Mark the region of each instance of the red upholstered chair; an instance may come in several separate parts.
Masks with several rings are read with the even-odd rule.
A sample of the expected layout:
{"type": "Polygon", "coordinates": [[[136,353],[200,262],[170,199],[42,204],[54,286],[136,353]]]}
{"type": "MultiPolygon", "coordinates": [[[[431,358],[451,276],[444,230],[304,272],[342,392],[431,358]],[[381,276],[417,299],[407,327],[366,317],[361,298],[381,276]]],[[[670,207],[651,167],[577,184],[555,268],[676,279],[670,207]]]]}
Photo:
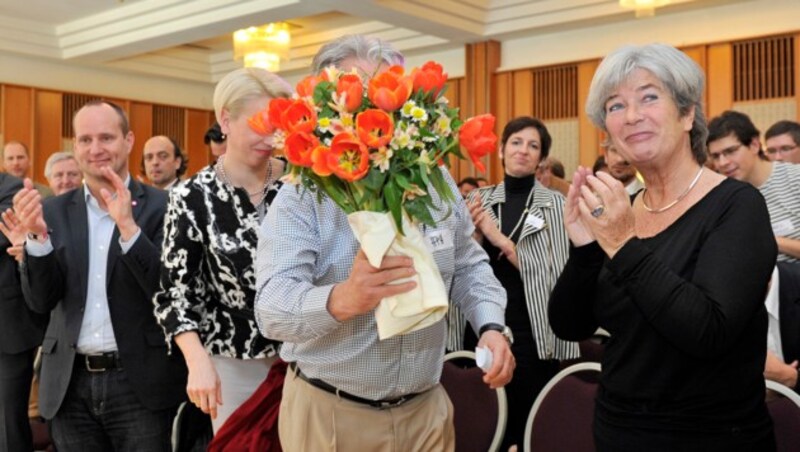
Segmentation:
{"type": "Polygon", "coordinates": [[[599,384],[600,364],[593,362],[586,362],[573,365],[559,372],[542,390],[534,403],[527,421],[524,444],[525,451],[546,452],[591,452],[595,451],[592,425],[593,421],[595,400],[599,384]]]}
{"type": "Polygon", "coordinates": [[[777,452],[796,452],[800,446],[800,396],[789,388],[779,383],[770,380],[766,380],[767,389],[773,391],[775,394],[767,399],[767,406],[773,421],[777,447],[777,452]]]}
{"type": "Polygon", "coordinates": [[[475,365],[475,353],[468,351],[458,351],[446,355],[441,378],[441,383],[448,395],[454,407],[454,418],[456,442],[456,452],[474,452],[497,451],[504,435],[506,426],[507,408],[506,396],[503,388],[491,389],[482,381],[483,371],[475,365]]]}

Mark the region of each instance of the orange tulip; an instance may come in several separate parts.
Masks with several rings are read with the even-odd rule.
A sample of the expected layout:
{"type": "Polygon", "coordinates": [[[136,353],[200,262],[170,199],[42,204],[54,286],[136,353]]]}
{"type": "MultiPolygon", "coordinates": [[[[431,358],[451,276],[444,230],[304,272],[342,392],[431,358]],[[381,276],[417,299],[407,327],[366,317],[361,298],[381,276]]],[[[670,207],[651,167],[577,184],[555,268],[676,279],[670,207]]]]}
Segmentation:
{"type": "Polygon", "coordinates": [[[283,122],[283,114],[293,102],[291,99],[285,98],[275,98],[270,101],[268,108],[268,119],[271,124],[276,127],[285,130],[286,128],[283,122]]]}
{"type": "Polygon", "coordinates": [[[470,158],[474,164],[481,172],[485,172],[485,167],[483,163],[480,159],[494,150],[496,146],[497,138],[493,131],[495,123],[495,117],[489,114],[484,114],[469,119],[462,125],[459,131],[459,142],[467,151],[470,158]]]}
{"type": "Polygon", "coordinates": [[[413,88],[414,92],[421,90],[426,93],[432,93],[432,98],[438,98],[443,89],[448,76],[443,70],[441,65],[432,61],[428,61],[420,68],[415,69],[412,73],[413,81],[413,88]]]}
{"type": "Polygon", "coordinates": [[[409,77],[403,75],[403,68],[400,66],[393,66],[388,70],[382,73],[373,78],[369,81],[368,92],[368,97],[373,104],[385,111],[390,112],[397,110],[407,101],[411,94],[413,86],[413,80],[409,77]]]}
{"type": "Polygon", "coordinates": [[[256,133],[263,136],[269,135],[274,132],[275,128],[269,120],[268,115],[268,110],[263,110],[248,118],[247,122],[250,128],[256,133]]]}
{"type": "Polygon", "coordinates": [[[356,181],[366,176],[369,170],[369,152],[368,148],[350,133],[345,132],[339,134],[334,137],[331,143],[330,150],[326,157],[328,167],[336,176],[345,181],[350,182],[356,181]]]}
{"type": "Polygon", "coordinates": [[[382,110],[376,109],[368,109],[361,113],[356,118],[356,127],[359,139],[370,148],[376,149],[388,145],[392,138],[394,133],[394,125],[391,116],[382,110]]]}
{"type": "Polygon", "coordinates": [[[313,97],[316,85],[321,81],[320,77],[313,75],[309,75],[303,79],[297,84],[296,89],[297,94],[301,97],[313,97]]]}
{"type": "Polygon", "coordinates": [[[311,167],[313,172],[318,175],[324,177],[330,176],[332,172],[328,164],[327,158],[330,153],[330,148],[320,145],[313,149],[311,153],[312,167],[311,167]]]}
{"type": "Polygon", "coordinates": [[[304,132],[311,133],[316,126],[317,122],[316,110],[302,99],[297,99],[288,106],[281,116],[283,126],[287,132],[304,132]]]}
{"type": "Polygon", "coordinates": [[[363,90],[363,86],[361,78],[357,75],[352,73],[342,75],[338,80],[336,90],[337,95],[340,96],[345,95],[345,99],[344,106],[348,112],[353,112],[359,108],[362,102],[363,90]]]}
{"type": "Polygon", "coordinates": [[[302,132],[293,132],[286,137],[284,147],[286,151],[286,156],[290,163],[297,166],[307,167],[311,167],[313,163],[311,156],[312,151],[319,145],[319,140],[313,134],[302,132]]]}

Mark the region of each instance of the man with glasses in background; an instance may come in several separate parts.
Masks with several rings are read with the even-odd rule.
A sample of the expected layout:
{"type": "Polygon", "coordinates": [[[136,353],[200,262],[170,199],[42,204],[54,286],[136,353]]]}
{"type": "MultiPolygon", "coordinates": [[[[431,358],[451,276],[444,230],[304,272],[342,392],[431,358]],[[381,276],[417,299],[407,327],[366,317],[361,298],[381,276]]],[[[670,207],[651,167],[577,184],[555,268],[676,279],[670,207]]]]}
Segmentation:
{"type": "Polygon", "coordinates": [[[747,115],[734,111],[727,111],[709,122],[709,134],[707,142],[709,157],[713,162],[717,171],[726,176],[749,183],[760,190],[766,201],[772,226],[779,248],[778,261],[800,262],[800,166],[768,160],[761,148],[760,133],[747,115]]]}
{"type": "Polygon", "coordinates": [[[782,120],[772,125],[767,131],[765,135],[767,150],[767,157],[772,161],[781,161],[789,163],[800,163],[800,153],[799,149],[800,137],[800,123],[786,120],[782,120]]]}

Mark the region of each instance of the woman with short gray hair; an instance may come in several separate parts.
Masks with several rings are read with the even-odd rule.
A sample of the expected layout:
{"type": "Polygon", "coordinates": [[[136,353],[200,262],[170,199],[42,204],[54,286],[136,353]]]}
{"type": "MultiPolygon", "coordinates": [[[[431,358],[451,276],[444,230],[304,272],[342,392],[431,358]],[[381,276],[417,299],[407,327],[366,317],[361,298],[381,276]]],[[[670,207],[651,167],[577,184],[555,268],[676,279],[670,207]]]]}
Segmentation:
{"type": "Polygon", "coordinates": [[[599,326],[612,333],[603,357],[601,383],[595,410],[594,433],[597,451],[685,451],[689,450],[764,451],[775,450],[772,425],[764,401],[764,371],[767,318],[763,300],[777,251],[764,201],[755,188],[704,169],[706,129],[701,102],[703,86],[702,70],[687,56],[672,46],[655,44],[620,48],[603,59],[592,82],[586,108],[594,123],[607,133],[615,149],[642,174],[647,188],[630,197],[621,183],[608,174],[580,168],[575,172],[565,205],[565,224],[571,244],[570,256],[549,302],[549,320],[557,336],[574,341],[589,338],[599,326]]]}

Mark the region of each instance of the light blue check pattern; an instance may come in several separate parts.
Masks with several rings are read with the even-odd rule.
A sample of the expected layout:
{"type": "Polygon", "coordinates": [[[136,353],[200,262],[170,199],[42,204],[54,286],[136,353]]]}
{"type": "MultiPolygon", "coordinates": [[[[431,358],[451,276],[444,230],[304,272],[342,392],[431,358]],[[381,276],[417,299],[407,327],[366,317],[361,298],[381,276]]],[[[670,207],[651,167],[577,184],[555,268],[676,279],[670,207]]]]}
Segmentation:
{"type": "MultiPolygon", "coordinates": [[[[344,391],[373,400],[393,398],[426,390],[437,384],[440,376],[447,332],[445,319],[426,329],[379,341],[373,312],[340,323],[327,312],[326,303],[333,286],[347,278],[358,246],[343,212],[326,197],[318,204],[315,194],[286,183],[276,197],[261,228],[257,256],[256,318],[261,332],[270,338],[285,341],[280,355],[285,361],[296,362],[306,375],[320,379],[344,391]]],[[[437,228],[452,231],[453,247],[434,251],[434,257],[450,294],[451,302],[457,304],[473,325],[481,326],[487,323],[504,324],[506,292],[492,273],[485,251],[470,237],[474,229],[466,206],[460,198],[453,207],[451,214],[445,218],[448,210],[434,192],[434,203],[440,210],[434,212],[437,228]]],[[[458,193],[453,179],[444,171],[452,192],[458,193]]]]}

